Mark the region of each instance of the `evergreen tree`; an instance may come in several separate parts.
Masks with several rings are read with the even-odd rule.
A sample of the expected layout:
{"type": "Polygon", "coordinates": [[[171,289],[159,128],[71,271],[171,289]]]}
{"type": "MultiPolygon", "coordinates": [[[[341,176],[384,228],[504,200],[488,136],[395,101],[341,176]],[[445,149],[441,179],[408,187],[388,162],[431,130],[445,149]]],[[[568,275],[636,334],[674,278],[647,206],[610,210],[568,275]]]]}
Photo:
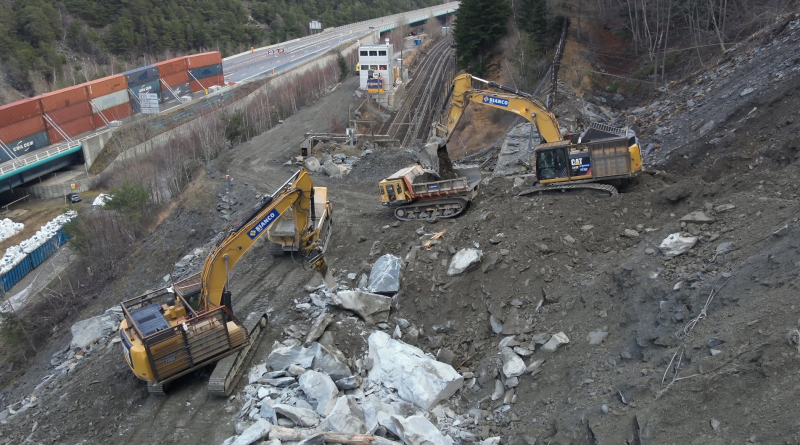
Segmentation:
{"type": "Polygon", "coordinates": [[[511,11],[505,0],[461,0],[453,34],[455,42],[459,68],[466,68],[472,66],[471,71],[478,75],[482,75],[486,69],[484,58],[497,42],[507,32],[507,21],[511,11]]]}

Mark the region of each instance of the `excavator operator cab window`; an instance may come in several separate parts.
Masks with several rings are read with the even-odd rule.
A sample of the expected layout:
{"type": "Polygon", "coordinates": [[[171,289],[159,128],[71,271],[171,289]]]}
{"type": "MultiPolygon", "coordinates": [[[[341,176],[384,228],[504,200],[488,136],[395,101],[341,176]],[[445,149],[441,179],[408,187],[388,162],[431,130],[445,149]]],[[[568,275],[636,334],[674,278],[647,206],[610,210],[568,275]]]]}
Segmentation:
{"type": "Polygon", "coordinates": [[[544,180],[568,177],[568,163],[564,148],[560,147],[555,149],[540,151],[537,157],[537,177],[544,180]]]}
{"type": "Polygon", "coordinates": [[[388,184],[387,186],[386,184],[386,191],[388,195],[389,201],[396,201],[396,196],[394,190],[394,188],[392,184],[388,184]]]}

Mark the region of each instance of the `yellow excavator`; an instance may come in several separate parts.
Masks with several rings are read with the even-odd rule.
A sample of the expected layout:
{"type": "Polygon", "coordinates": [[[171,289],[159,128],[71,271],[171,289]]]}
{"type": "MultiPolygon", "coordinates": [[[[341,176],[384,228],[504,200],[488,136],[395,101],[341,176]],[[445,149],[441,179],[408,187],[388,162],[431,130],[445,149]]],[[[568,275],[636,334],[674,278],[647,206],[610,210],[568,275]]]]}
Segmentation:
{"type": "Polygon", "coordinates": [[[638,139],[632,130],[625,130],[607,125],[594,123],[580,136],[561,133],[559,124],[556,118],[539,99],[530,94],[467,74],[461,74],[454,79],[444,107],[441,121],[434,126],[429,142],[420,154],[423,161],[435,168],[442,159],[446,159],[446,145],[468,104],[474,103],[518,114],[532,123],[537,129],[543,142],[533,150],[533,163],[537,183],[534,188],[522,193],[541,193],[574,189],[589,189],[612,195],[617,193],[617,189],[608,183],[617,180],[626,180],[643,169],[638,139]],[[478,82],[501,91],[492,91],[473,88],[473,81],[478,82]]]}
{"type": "Polygon", "coordinates": [[[291,212],[294,223],[295,243],[300,256],[321,275],[329,289],[335,286],[324,256],[329,235],[321,231],[322,227],[330,227],[329,221],[319,222],[318,218],[330,219],[332,210],[327,200],[322,207],[325,211],[319,216],[316,200],[327,197],[327,189],[314,186],[307,171],[303,168],[297,172],[273,194],[265,196],[251,213],[241,221],[226,235],[206,258],[202,271],[158,290],[150,291],[121,303],[124,316],[119,329],[125,360],[138,378],[147,381],[149,392],[163,395],[165,383],[216,362],[208,387],[210,394],[225,396],[231,392],[241,367],[266,324],[266,314],[252,313],[243,321],[234,316],[231,291],[229,285],[229,273],[239,260],[284,213],[291,212]]]}

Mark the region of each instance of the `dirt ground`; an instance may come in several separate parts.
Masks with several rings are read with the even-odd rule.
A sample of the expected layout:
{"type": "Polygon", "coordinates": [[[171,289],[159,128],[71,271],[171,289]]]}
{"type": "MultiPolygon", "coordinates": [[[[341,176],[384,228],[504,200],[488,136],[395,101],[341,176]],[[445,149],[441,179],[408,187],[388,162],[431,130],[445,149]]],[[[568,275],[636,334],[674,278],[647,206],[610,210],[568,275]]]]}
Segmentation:
{"type": "MultiPolygon", "coordinates": [[[[387,331],[392,332],[399,317],[421,329],[418,346],[436,356],[451,351],[457,371],[475,376],[446,403],[459,415],[478,410],[476,423],[463,426],[481,439],[496,436],[510,444],[800,444],[800,387],[798,377],[800,351],[791,334],[800,327],[797,279],[800,263],[797,143],[800,81],[797,58],[774,87],[760,89],[757,106],[766,112],[747,114],[754,107],[748,98],[728,103],[724,120],[715,123],[731,135],[752,134],[744,143],[729,135],[724,145],[710,142],[719,132],[684,132],[668,158],[662,158],[612,199],[582,195],[520,197],[510,178],[485,179],[469,211],[459,218],[432,223],[396,223],[390,211],[379,206],[376,181],[409,163],[412,155],[403,149],[379,149],[363,158],[346,177],[336,179],[314,173],[315,185],[327,186],[334,209],[335,230],[327,258],[337,277],[368,271],[379,254],[392,253],[402,258],[434,233],[447,230],[441,241],[406,265],[387,331]],[[491,399],[496,380],[511,385],[500,373],[499,342],[509,334],[526,346],[540,333],[565,333],[571,342],[550,354],[537,349],[526,361],[545,359],[537,371],[520,376],[512,403],[491,399]],[[473,247],[483,250],[483,267],[454,278],[445,274],[454,251],[473,247]],[[673,232],[698,237],[696,246],[673,259],[662,254],[658,245],[673,232]],[[680,221],[694,211],[704,211],[706,222],[680,221]],[[490,317],[502,323],[505,334],[493,333],[490,317]],[[607,334],[599,344],[590,344],[589,335],[607,334]],[[723,161],[709,162],[715,149],[723,161]],[[773,161],[754,164],[759,155],[773,161]]],[[[132,443],[221,443],[233,433],[241,398],[213,399],[204,391],[209,371],[198,372],[176,382],[165,397],[149,397],[145,387],[126,369],[119,346],[109,341],[89,352],[67,378],[34,389],[51,372],[50,355],[64,349],[70,338],[68,327],[55,334],[52,349],[43,352],[25,376],[1,394],[4,407],[34,394],[38,403],[21,413],[0,418],[0,443],[97,444],[117,439],[132,443]]],[[[313,107],[305,109],[272,130],[230,151],[208,168],[207,175],[131,258],[131,270],[99,297],[96,314],[143,290],[164,284],[162,278],[184,254],[204,245],[227,224],[216,211],[227,173],[234,177],[235,215],[245,214],[256,197],[279,186],[296,168],[283,164],[298,153],[303,132],[326,127],[331,115],[346,116],[358,81],[352,78],[313,107]]],[[[253,360],[264,360],[273,342],[286,339],[291,326],[307,330],[312,320],[296,304],[310,301],[304,286],[320,280],[288,258],[272,259],[260,244],[232,272],[236,313],[268,310],[271,324],[253,360]]],[[[351,360],[363,357],[369,332],[377,329],[334,309],[337,321],[330,326],[337,347],[351,360]]],[[[800,26],[784,26],[739,47],[731,57],[750,54],[774,40],[792,43],[800,40],[800,26]]],[[[656,126],[692,116],[684,112],[661,118],[656,126]]],[[[655,129],[646,125],[639,129],[644,146],[655,129]]],[[[703,85],[705,97],[723,96],[721,92],[703,85]]],[[[762,69],[771,59],[752,61],[762,69]]],[[[749,65],[737,67],[740,76],[749,65]]]]}

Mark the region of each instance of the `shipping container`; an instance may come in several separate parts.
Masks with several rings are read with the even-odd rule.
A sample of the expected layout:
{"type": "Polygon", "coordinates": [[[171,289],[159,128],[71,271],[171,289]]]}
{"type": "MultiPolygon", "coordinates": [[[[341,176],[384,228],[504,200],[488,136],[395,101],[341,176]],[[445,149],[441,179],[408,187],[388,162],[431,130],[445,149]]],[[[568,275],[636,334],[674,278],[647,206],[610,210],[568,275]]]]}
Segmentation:
{"type": "Polygon", "coordinates": [[[201,79],[199,81],[191,80],[190,85],[191,91],[192,93],[204,90],[214,85],[224,85],[224,76],[220,75],[201,79]]]}
{"type": "Polygon", "coordinates": [[[91,81],[86,83],[86,86],[89,99],[94,99],[114,93],[126,90],[127,86],[127,78],[123,75],[119,74],[91,81]]]}
{"type": "Polygon", "coordinates": [[[30,98],[0,106],[0,127],[7,126],[11,124],[25,120],[42,114],[41,104],[38,98],[30,98]]]}
{"type": "Polygon", "coordinates": [[[187,62],[185,57],[179,57],[181,58],[172,59],[154,64],[158,69],[159,76],[162,78],[187,70],[187,62]]]}
{"type": "MultiPolygon", "coordinates": [[[[121,120],[133,114],[133,110],[130,103],[125,103],[102,111],[103,116],[109,121],[121,120]]],[[[95,128],[99,128],[106,125],[102,118],[99,114],[95,113],[93,116],[95,128]]]]}
{"type": "Polygon", "coordinates": [[[134,112],[140,112],[140,103],[138,99],[139,95],[143,93],[152,93],[156,94],[160,104],[162,99],[161,94],[161,85],[159,80],[155,80],[155,81],[142,85],[135,87],[131,89],[136,97],[131,99],[130,103],[134,112]]]}
{"type": "Polygon", "coordinates": [[[221,54],[218,52],[209,52],[188,56],[186,56],[187,66],[188,69],[192,69],[197,68],[213,65],[221,64],[222,62],[221,54]]]}
{"type": "MultiPolygon", "coordinates": [[[[166,76],[162,76],[162,80],[171,87],[175,85],[183,84],[189,82],[189,76],[187,71],[183,71],[166,76]]],[[[162,90],[163,88],[163,82],[162,84],[162,90]]]]}
{"type": "Polygon", "coordinates": [[[0,161],[5,162],[11,159],[11,157],[18,157],[42,148],[46,147],[50,144],[47,131],[42,131],[42,132],[34,134],[18,140],[6,143],[12,153],[8,153],[4,150],[0,150],[0,161]]]}
{"type": "Polygon", "coordinates": [[[42,116],[36,116],[4,127],[0,127],[0,141],[6,144],[46,130],[45,122],[42,116]]]}
{"type": "MultiPolygon", "coordinates": [[[[59,126],[69,137],[73,139],[82,134],[90,131],[95,128],[93,117],[90,115],[59,126]]],[[[53,144],[63,141],[65,139],[56,130],[51,128],[47,131],[49,140],[53,144]]]]}
{"type": "Polygon", "coordinates": [[[67,123],[92,114],[92,108],[88,101],[75,104],[68,107],[56,110],[46,113],[55,124],[60,126],[67,123]]]}
{"type": "Polygon", "coordinates": [[[133,87],[148,83],[158,79],[159,75],[157,66],[147,66],[120,73],[125,76],[126,76],[128,88],[133,89],[133,87]]]}
{"type": "Polygon", "coordinates": [[[4,292],[8,291],[28,274],[32,269],[32,264],[30,257],[26,256],[20,263],[15,266],[1,277],[0,278],[0,284],[2,284],[4,292]]]}
{"type": "MultiPolygon", "coordinates": [[[[182,84],[171,86],[171,89],[176,93],[178,98],[182,96],[191,95],[191,89],[190,84],[187,82],[182,84]]],[[[162,91],[164,101],[168,101],[171,100],[176,99],[168,89],[164,88],[162,91]]]]}
{"type": "Polygon", "coordinates": [[[190,79],[191,80],[201,79],[209,77],[221,75],[223,74],[222,65],[218,64],[219,65],[213,65],[192,69],[190,71],[191,74],[190,79]]]}
{"type": "Polygon", "coordinates": [[[28,255],[31,259],[32,267],[35,268],[40,265],[56,252],[59,248],[59,235],[56,234],[39,247],[34,250],[28,255]]]}
{"type": "Polygon", "coordinates": [[[128,90],[120,91],[96,98],[91,100],[93,104],[92,111],[94,113],[122,105],[130,101],[128,90]]]}
{"type": "Polygon", "coordinates": [[[41,103],[43,113],[48,113],[52,111],[70,106],[82,102],[86,102],[88,99],[86,85],[82,84],[43,94],[38,97],[41,103]]]}

